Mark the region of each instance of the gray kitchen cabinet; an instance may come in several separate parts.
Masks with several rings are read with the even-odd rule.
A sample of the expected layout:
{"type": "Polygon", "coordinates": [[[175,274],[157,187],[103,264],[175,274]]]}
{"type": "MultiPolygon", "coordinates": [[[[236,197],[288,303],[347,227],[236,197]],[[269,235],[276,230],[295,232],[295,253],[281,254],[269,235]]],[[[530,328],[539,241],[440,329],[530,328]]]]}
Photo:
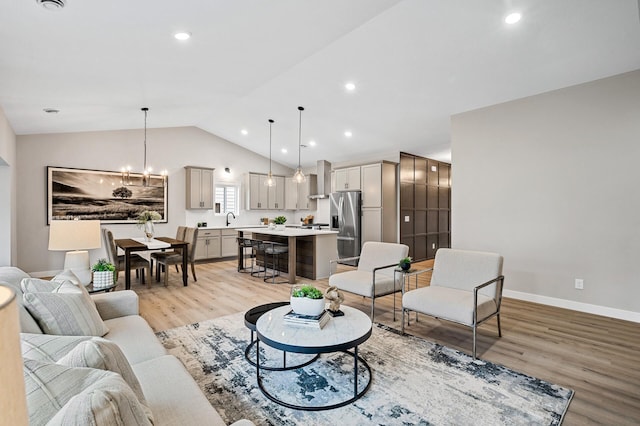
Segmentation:
{"type": "Polygon", "coordinates": [[[213,209],[214,193],[214,169],[210,168],[195,167],[191,166],[186,166],[186,192],[186,209],[213,209]]]}

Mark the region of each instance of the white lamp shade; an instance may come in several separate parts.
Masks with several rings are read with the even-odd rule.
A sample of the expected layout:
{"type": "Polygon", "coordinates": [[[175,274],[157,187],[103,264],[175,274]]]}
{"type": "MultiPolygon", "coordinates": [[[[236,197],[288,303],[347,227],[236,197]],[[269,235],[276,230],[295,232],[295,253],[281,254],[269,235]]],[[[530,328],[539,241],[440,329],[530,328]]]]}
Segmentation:
{"type": "Polygon", "coordinates": [[[28,420],[25,386],[23,372],[23,362],[21,351],[19,320],[18,309],[15,292],[8,287],[0,285],[0,383],[2,387],[2,396],[0,400],[0,415],[2,419],[1,423],[9,425],[28,425],[28,420]]]}
{"type": "Polygon", "coordinates": [[[48,249],[54,251],[83,250],[96,249],[101,247],[100,228],[100,220],[52,220],[50,224],[49,241],[48,249]]]}

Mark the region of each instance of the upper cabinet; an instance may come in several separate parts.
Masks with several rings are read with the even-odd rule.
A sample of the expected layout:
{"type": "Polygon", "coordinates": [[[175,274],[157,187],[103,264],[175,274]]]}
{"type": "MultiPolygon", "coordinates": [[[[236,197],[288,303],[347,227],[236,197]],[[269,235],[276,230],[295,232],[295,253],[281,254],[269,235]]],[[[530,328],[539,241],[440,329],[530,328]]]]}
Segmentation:
{"type": "Polygon", "coordinates": [[[186,192],[186,209],[213,209],[213,203],[214,197],[213,193],[214,189],[214,169],[198,167],[186,166],[186,192]]]}
{"type": "Polygon", "coordinates": [[[249,207],[251,210],[262,209],[268,209],[268,203],[269,187],[266,186],[266,182],[267,176],[260,174],[249,174],[249,207]]]}
{"type": "Polygon", "coordinates": [[[333,177],[334,177],[335,183],[334,187],[335,191],[354,190],[361,190],[361,169],[358,165],[357,167],[352,167],[341,169],[335,170],[333,177]]]}
{"type": "Polygon", "coordinates": [[[274,185],[270,187],[267,186],[268,192],[268,208],[271,210],[281,210],[285,208],[285,178],[281,176],[274,176],[274,185]]]}
{"type": "Polygon", "coordinates": [[[266,185],[267,179],[267,175],[254,173],[249,173],[249,182],[248,205],[250,210],[283,210],[287,208],[287,198],[285,193],[287,192],[286,181],[284,176],[273,176],[274,181],[274,185],[270,187],[266,185]]]}
{"type": "Polygon", "coordinates": [[[317,206],[317,200],[308,199],[317,186],[317,175],[313,174],[309,174],[304,182],[298,183],[292,178],[285,178],[285,185],[286,189],[285,194],[285,209],[290,210],[316,210],[317,206]]]}

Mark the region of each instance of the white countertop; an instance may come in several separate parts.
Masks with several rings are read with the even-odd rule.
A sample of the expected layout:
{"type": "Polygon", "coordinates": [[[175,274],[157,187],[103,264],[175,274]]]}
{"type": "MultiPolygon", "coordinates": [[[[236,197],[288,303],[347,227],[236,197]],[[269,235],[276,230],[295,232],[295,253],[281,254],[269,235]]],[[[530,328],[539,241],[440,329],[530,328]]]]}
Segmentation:
{"type": "Polygon", "coordinates": [[[238,231],[256,233],[268,235],[293,236],[310,236],[327,235],[338,234],[338,231],[322,230],[305,229],[291,228],[286,228],[283,230],[271,230],[267,228],[263,227],[251,227],[247,228],[234,228],[238,231]]]}
{"type": "Polygon", "coordinates": [[[268,225],[236,225],[224,226],[220,225],[222,226],[214,226],[198,227],[198,229],[205,230],[218,230],[229,229],[234,230],[236,229],[249,227],[256,228],[268,228],[268,225]]]}

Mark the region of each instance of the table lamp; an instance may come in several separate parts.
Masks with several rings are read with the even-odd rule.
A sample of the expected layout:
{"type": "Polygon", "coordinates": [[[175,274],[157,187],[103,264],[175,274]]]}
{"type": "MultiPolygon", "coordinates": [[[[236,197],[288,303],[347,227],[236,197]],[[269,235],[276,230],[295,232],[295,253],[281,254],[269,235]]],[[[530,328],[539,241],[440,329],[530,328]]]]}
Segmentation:
{"type": "Polygon", "coordinates": [[[28,425],[25,385],[23,373],[23,361],[21,353],[19,318],[18,309],[15,292],[11,288],[0,285],[0,382],[2,389],[0,400],[0,411],[2,419],[2,424],[24,426],[28,425]]]}
{"type": "Polygon", "coordinates": [[[91,281],[91,275],[89,254],[87,250],[92,249],[96,249],[101,247],[100,231],[100,220],[52,220],[50,225],[49,242],[48,249],[54,251],[67,251],[65,258],[64,269],[70,269],[79,279],[83,285],[88,285],[91,281]]]}

